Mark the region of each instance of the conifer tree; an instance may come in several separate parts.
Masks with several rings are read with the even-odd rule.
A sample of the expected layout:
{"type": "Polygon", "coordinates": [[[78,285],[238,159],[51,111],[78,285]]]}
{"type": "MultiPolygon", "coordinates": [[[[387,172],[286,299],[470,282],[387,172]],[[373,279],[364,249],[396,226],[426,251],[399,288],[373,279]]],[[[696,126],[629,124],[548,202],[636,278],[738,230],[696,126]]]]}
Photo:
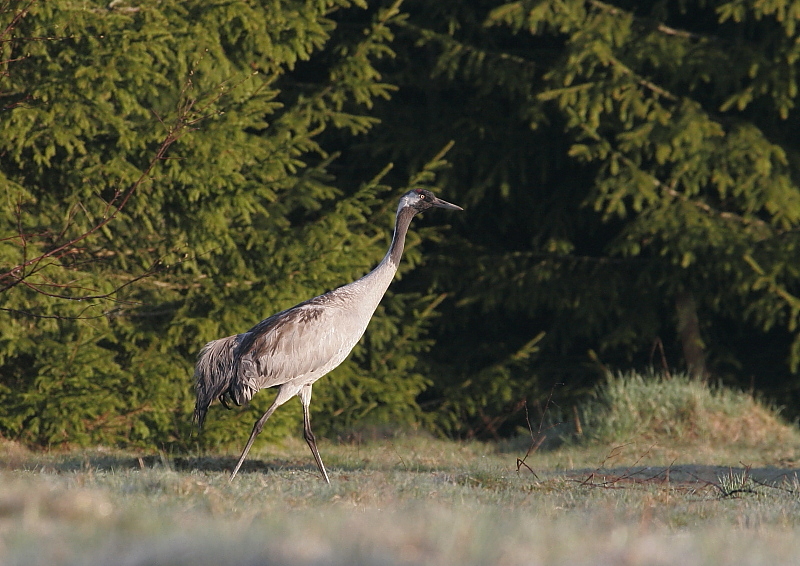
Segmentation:
{"type": "MultiPolygon", "coordinates": [[[[461,435],[496,436],[523,424],[525,401],[581,394],[606,368],[664,364],[781,395],[800,397],[800,288],[798,282],[797,13],[793,2],[545,0],[407,3],[327,1],[269,5],[236,0],[96,2],[17,0],[3,5],[0,52],[0,266],[0,434],[38,444],[106,442],[178,445],[189,440],[190,376],[197,348],[209,339],[243,330],[267,315],[362,275],[378,261],[388,244],[395,197],[406,186],[438,184],[466,209],[444,237],[423,218],[414,224],[401,274],[353,356],[314,393],[320,432],[365,421],[416,422],[461,435]],[[443,170],[440,151],[452,143],[450,168],[443,170]]],[[[214,444],[241,437],[253,420],[233,412],[211,418],[203,443],[214,444]]],[[[283,434],[297,423],[297,406],[278,415],[270,433],[283,434]]],[[[266,393],[245,411],[259,413],[270,403],[266,393]]]]}
{"type": "MultiPolygon", "coordinates": [[[[403,17],[395,5],[371,12],[360,27],[335,36],[337,11],[363,12],[364,2],[343,0],[290,3],[255,3],[236,0],[75,2],[12,1],[1,15],[0,132],[1,291],[0,296],[0,435],[40,445],[103,443],[181,446],[194,442],[189,422],[193,358],[206,341],[245,330],[264,317],[364,274],[381,258],[389,242],[396,199],[404,187],[382,184],[386,165],[378,165],[363,179],[335,178],[329,170],[339,148],[322,146],[329,130],[348,140],[367,132],[378,121],[370,114],[374,100],[388,97],[392,90],[374,67],[381,58],[391,57],[392,24],[403,17]]],[[[368,341],[331,379],[331,386],[314,389],[319,417],[339,414],[343,425],[365,418],[414,421],[420,415],[414,398],[427,381],[415,367],[416,354],[425,347],[426,317],[408,317],[410,311],[428,312],[437,299],[424,291],[391,294],[369,332],[368,341]]],[[[254,419],[222,412],[211,419],[201,442],[209,446],[241,438],[254,419]]],[[[277,416],[269,431],[274,437],[298,428],[299,405],[277,416]]],[[[419,262],[415,246],[435,231],[423,230],[410,235],[403,271],[419,262]]],[[[439,159],[408,183],[428,186],[439,159]]],[[[271,400],[266,392],[244,411],[261,414],[271,400]]]]}
{"type": "Polygon", "coordinates": [[[455,139],[449,183],[467,209],[452,246],[459,251],[449,269],[426,273],[432,284],[458,292],[436,326],[439,379],[426,394],[429,407],[439,407],[445,426],[465,434],[491,434],[526,399],[545,398],[555,382],[576,393],[609,366],[653,365],[681,366],[702,379],[712,376],[748,386],[752,383],[782,398],[800,393],[800,288],[798,284],[800,200],[798,189],[797,102],[798,13],[791,0],[762,3],[731,1],[644,2],[584,0],[524,0],[516,2],[450,2],[406,4],[410,16],[394,46],[407,66],[396,66],[399,91],[382,116],[391,125],[374,133],[373,154],[413,164],[426,147],[455,139]]]}

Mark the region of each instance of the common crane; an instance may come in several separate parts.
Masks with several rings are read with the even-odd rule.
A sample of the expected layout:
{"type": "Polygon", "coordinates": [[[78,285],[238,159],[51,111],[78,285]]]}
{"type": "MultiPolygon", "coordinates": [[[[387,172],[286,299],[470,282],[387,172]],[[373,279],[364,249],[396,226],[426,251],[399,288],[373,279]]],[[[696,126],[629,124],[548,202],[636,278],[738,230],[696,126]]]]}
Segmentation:
{"type": "Polygon", "coordinates": [[[384,258],[371,272],[357,280],[266,318],[246,332],[206,343],[199,354],[194,376],[196,395],[194,421],[201,427],[211,404],[216,398],[228,409],[230,402],[240,406],[250,401],[255,393],[264,388],[278,387],[277,396],[267,411],[256,421],[248,441],[230,477],[230,482],[235,478],[256,437],[275,410],[295,395],[299,396],[303,407],[304,436],[324,480],[331,483],[319,454],[311,427],[309,409],[313,384],[343,362],[365,331],[371,318],[397,271],[410,222],[416,214],[433,207],[455,210],[463,208],[437,198],[430,190],[414,189],[404,194],[399,201],[392,242],[384,258]]]}

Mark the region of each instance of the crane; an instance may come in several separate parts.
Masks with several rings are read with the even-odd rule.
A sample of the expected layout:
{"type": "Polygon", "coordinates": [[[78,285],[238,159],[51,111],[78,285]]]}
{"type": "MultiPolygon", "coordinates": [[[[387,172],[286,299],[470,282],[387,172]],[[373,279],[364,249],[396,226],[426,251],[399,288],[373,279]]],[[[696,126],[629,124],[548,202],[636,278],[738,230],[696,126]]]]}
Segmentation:
{"type": "Polygon", "coordinates": [[[319,453],[311,426],[309,410],[313,384],[344,361],[364,333],[371,318],[397,271],[410,222],[416,214],[434,207],[453,210],[464,210],[458,206],[440,199],[427,189],[414,189],[401,196],[397,210],[393,238],[386,255],[372,271],[359,279],[266,318],[246,332],[212,341],[206,344],[199,353],[194,376],[196,399],[194,421],[201,428],[211,403],[217,399],[228,409],[232,403],[240,406],[249,402],[260,389],[278,387],[277,395],[268,410],[257,420],[229,481],[235,478],[255,439],[275,410],[294,396],[299,396],[303,409],[304,438],[310,448],[323,479],[331,484],[319,453]]]}

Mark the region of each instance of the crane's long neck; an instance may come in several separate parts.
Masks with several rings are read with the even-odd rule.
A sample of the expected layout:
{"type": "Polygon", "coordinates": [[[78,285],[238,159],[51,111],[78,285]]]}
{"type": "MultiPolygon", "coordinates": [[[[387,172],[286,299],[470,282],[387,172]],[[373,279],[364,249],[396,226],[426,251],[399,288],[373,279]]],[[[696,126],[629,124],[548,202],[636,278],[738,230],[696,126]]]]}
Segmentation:
{"type": "Polygon", "coordinates": [[[394,269],[396,270],[401,258],[404,248],[404,244],[407,232],[411,221],[416,212],[412,209],[408,208],[403,208],[398,213],[396,219],[393,237],[389,250],[381,263],[388,262],[394,265],[394,269]]]}
{"type": "Polygon", "coordinates": [[[372,297],[375,308],[390,284],[398,268],[403,251],[406,235],[411,221],[415,213],[414,209],[406,208],[398,210],[392,242],[386,254],[379,264],[369,273],[354,284],[372,297]]]}

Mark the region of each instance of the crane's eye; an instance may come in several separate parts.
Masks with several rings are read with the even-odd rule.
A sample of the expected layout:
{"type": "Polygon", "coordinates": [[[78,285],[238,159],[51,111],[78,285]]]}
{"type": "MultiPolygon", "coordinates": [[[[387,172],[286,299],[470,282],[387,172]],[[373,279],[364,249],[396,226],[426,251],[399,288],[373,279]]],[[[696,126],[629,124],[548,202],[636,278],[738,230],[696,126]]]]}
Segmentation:
{"type": "Polygon", "coordinates": [[[424,200],[426,198],[425,194],[419,194],[419,198],[422,200],[424,200]]]}

